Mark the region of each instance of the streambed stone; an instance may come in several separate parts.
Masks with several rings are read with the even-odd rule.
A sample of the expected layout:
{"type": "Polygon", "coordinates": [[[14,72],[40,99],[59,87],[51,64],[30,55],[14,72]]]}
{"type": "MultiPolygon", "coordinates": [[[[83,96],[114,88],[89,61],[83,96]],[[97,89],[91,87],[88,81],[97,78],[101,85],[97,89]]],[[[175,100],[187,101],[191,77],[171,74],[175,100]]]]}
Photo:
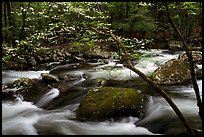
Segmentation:
{"type": "Polygon", "coordinates": [[[32,80],[30,78],[22,77],[18,79],[13,82],[10,86],[10,87],[15,88],[23,88],[32,86],[32,80]]]}
{"type": "Polygon", "coordinates": [[[112,118],[120,116],[131,116],[129,115],[135,116],[139,116],[140,114],[141,109],[144,102],[144,96],[136,90],[128,88],[120,88],[106,87],[103,87],[99,88],[95,88],[89,91],[88,92],[85,97],[81,100],[80,105],[77,111],[77,118],[81,120],[91,120],[95,121],[102,120],[108,118],[112,118]]]}
{"type": "MultiPolygon", "coordinates": [[[[154,81],[158,84],[182,84],[182,83],[190,81],[191,77],[190,70],[189,62],[181,59],[171,59],[164,64],[157,68],[154,72],[155,77],[154,81]]],[[[198,68],[199,67],[195,66],[195,71],[197,78],[201,77],[202,73],[201,72],[198,68]]]]}
{"type": "Polygon", "coordinates": [[[59,80],[57,77],[48,73],[41,73],[41,76],[44,81],[48,83],[54,82],[58,82],[59,80]]]}
{"type": "MultiPolygon", "coordinates": [[[[193,62],[201,64],[202,62],[202,52],[198,51],[192,51],[192,56],[193,62]]],[[[188,58],[186,52],[184,52],[180,55],[179,55],[178,59],[185,60],[183,61],[188,61],[188,58]]]]}

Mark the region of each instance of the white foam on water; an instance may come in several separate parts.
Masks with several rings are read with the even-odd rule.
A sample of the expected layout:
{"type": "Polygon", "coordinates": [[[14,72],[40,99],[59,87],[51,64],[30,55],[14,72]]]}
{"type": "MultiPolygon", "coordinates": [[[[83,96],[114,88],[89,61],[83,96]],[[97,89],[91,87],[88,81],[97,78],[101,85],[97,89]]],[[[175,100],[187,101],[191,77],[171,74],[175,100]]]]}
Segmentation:
{"type": "Polygon", "coordinates": [[[5,70],[7,71],[2,71],[2,82],[3,84],[10,83],[11,83],[20,78],[23,77],[32,78],[30,79],[34,78],[38,78],[42,77],[39,75],[42,73],[48,73],[50,72],[45,70],[43,71],[21,71],[9,70],[5,70]]]}
{"type": "Polygon", "coordinates": [[[37,135],[37,133],[35,127],[33,126],[40,118],[38,114],[38,111],[42,110],[31,104],[33,103],[30,102],[26,102],[19,100],[19,101],[15,103],[11,103],[7,102],[2,103],[2,134],[5,135],[37,135]]]}
{"type": "Polygon", "coordinates": [[[101,122],[82,122],[72,119],[76,117],[75,116],[74,110],[79,104],[68,105],[63,108],[52,110],[44,110],[37,107],[31,103],[23,101],[20,101],[16,103],[10,103],[4,102],[2,108],[2,135],[35,135],[42,134],[49,135],[53,134],[68,135],[156,135],[151,132],[146,128],[134,125],[134,123],[138,121],[138,118],[134,117],[125,117],[118,121],[113,121],[109,120],[101,122]]]}
{"type": "MultiPolygon", "coordinates": [[[[2,102],[2,135],[30,135],[45,134],[49,135],[53,134],[68,135],[157,135],[157,132],[153,132],[153,129],[159,130],[163,128],[172,135],[176,130],[177,132],[176,126],[182,127],[180,122],[175,113],[166,101],[160,96],[150,96],[149,100],[144,109],[144,116],[140,119],[136,117],[126,117],[116,121],[109,120],[100,122],[81,122],[77,120],[74,120],[75,116],[75,110],[78,108],[79,104],[71,104],[59,109],[49,110],[38,108],[46,105],[59,95],[59,89],[53,88],[40,99],[36,105],[31,102],[27,102],[20,99],[16,102],[2,102]],[[148,128],[149,124],[153,126],[153,128],[148,128]]],[[[191,120],[191,124],[196,126],[200,123],[198,114],[198,110],[195,94],[192,86],[178,86],[179,89],[173,88],[167,92],[174,94],[181,94],[187,97],[174,96],[172,99],[184,115],[187,120],[191,120]]],[[[116,64],[110,61],[108,64],[103,65],[86,70],[79,70],[72,71],[77,73],[79,72],[90,75],[91,78],[101,78],[128,79],[139,76],[133,72],[126,68],[121,64],[116,64]],[[113,67],[113,69],[104,69],[109,67],[113,67]]],[[[155,53],[157,56],[149,58],[145,57],[138,61],[138,63],[134,66],[146,74],[150,74],[160,65],[173,58],[177,58],[178,54],[171,55],[173,54],[164,53],[160,50],[144,51],[140,51],[149,54],[155,53]]],[[[46,71],[37,71],[39,72],[29,71],[22,72],[14,71],[2,71],[2,83],[10,82],[21,77],[39,78],[41,73],[46,71]]],[[[197,80],[201,96],[202,98],[202,80],[197,80]]],[[[86,80],[83,78],[74,84],[74,85],[81,81],[86,80]]]]}
{"type": "Polygon", "coordinates": [[[52,88],[49,92],[42,96],[40,100],[36,103],[36,106],[41,107],[45,106],[51,101],[58,96],[60,92],[59,93],[59,89],[55,88],[52,88]]]}

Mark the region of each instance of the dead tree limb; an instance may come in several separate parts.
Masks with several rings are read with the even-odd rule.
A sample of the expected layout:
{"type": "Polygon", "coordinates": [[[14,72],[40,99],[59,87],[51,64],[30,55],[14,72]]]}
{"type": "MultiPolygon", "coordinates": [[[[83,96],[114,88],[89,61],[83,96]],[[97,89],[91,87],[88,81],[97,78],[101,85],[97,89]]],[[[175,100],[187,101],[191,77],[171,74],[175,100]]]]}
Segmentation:
{"type": "Polygon", "coordinates": [[[194,132],[193,131],[185,119],[183,115],[176,105],[175,104],[167,94],[156,84],[149,78],[144,74],[136,68],[134,67],[132,62],[129,57],[128,53],[125,47],[119,39],[117,38],[116,37],[112,32],[111,34],[110,34],[115,41],[119,43],[120,48],[123,50],[124,54],[124,58],[126,62],[126,64],[124,66],[128,68],[136,73],[141,77],[158,92],[162,95],[162,96],[168,103],[172,108],[183,124],[189,133],[190,134],[194,135],[194,132]]]}

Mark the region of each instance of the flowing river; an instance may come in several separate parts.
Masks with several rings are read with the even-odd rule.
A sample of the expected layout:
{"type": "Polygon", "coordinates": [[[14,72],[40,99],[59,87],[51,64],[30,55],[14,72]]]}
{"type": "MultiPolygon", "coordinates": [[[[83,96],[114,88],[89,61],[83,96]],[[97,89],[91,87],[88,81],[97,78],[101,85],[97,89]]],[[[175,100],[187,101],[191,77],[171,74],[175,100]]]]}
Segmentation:
{"type": "MultiPolygon", "coordinates": [[[[73,90],[80,88],[80,84],[82,84],[88,80],[92,80],[98,78],[103,78],[120,81],[123,80],[137,79],[138,83],[128,83],[123,85],[115,83],[115,87],[128,87],[140,89],[142,93],[148,96],[148,100],[143,112],[144,113],[142,117],[122,117],[116,120],[110,119],[105,121],[97,122],[89,121],[83,122],[75,120],[75,110],[78,108],[80,99],[83,97],[83,94],[78,94],[73,92],[73,94],[68,96],[63,96],[55,104],[53,100],[60,96],[60,89],[53,88],[42,96],[40,98],[36,103],[24,101],[19,97],[18,101],[14,102],[8,101],[2,101],[2,134],[5,135],[155,135],[159,134],[164,135],[179,133],[185,129],[183,125],[175,113],[166,101],[161,96],[134,72],[126,68],[121,64],[117,63],[114,61],[109,60],[108,64],[94,65],[93,67],[84,69],[82,68],[64,72],[65,73],[80,75],[85,75],[89,78],[82,78],[69,83],[73,90]],[[51,104],[52,102],[54,105],[48,109],[45,107],[51,104]]],[[[165,91],[172,99],[181,111],[189,124],[194,128],[201,129],[202,126],[200,118],[198,115],[198,109],[195,94],[191,84],[187,84],[185,85],[163,86],[162,87],[165,91]]],[[[173,58],[178,58],[180,51],[171,52],[167,50],[138,50],[139,53],[142,53],[142,57],[139,60],[135,61],[135,67],[147,75],[149,75],[160,65],[173,58]]],[[[2,71],[2,83],[10,83],[21,77],[37,78],[41,79],[40,74],[44,72],[48,73],[51,70],[37,71],[16,71],[10,70],[8,71],[2,71]]],[[[202,80],[197,80],[201,97],[202,97],[202,80]]],[[[83,92],[83,88],[81,88],[80,92],[83,92]]],[[[197,66],[202,68],[202,65],[197,66]]]]}

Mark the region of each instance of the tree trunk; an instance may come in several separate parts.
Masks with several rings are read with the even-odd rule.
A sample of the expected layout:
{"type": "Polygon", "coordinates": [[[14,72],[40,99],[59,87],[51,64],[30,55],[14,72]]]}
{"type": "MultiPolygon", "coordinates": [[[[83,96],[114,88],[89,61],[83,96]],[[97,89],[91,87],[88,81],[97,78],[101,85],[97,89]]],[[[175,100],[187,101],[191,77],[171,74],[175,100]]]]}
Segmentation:
{"type": "Polygon", "coordinates": [[[25,20],[28,9],[29,11],[30,5],[30,1],[29,3],[26,11],[24,13],[23,9],[24,11],[23,3],[22,1],[22,8],[23,6],[22,13],[22,20],[23,22],[21,32],[19,38],[19,42],[21,40],[23,35],[24,30],[26,23],[25,25],[25,20]]]}
{"type": "Polygon", "coordinates": [[[6,29],[7,26],[7,17],[6,10],[6,6],[5,2],[1,4],[5,6],[3,6],[4,12],[4,25],[6,29]]]}
{"type": "MultiPolygon", "coordinates": [[[[7,18],[6,9],[7,11],[6,7],[6,3],[4,2],[2,3],[2,7],[4,10],[4,27],[7,28],[7,18]]],[[[7,36],[7,31],[4,32],[6,32],[4,36],[4,40],[6,44],[8,42],[7,39],[8,34],[7,36]]],[[[3,36],[3,35],[2,34],[2,36],[3,36]]]]}
{"type": "Polygon", "coordinates": [[[168,7],[168,5],[166,1],[165,3],[167,14],[168,19],[175,32],[177,33],[182,42],[187,55],[190,66],[191,78],[191,79],[193,86],[196,96],[197,100],[197,105],[199,108],[199,112],[198,112],[202,122],[203,119],[202,108],[202,102],[200,96],[199,89],[196,81],[195,72],[194,64],[192,58],[192,53],[188,48],[188,46],[185,40],[179,31],[176,27],[169,14],[168,7]]]}
{"type": "Polygon", "coordinates": [[[12,22],[11,11],[11,7],[10,2],[6,2],[7,6],[7,12],[9,23],[10,26],[13,26],[12,22]]]}
{"type": "MultiPolygon", "coordinates": [[[[52,6],[52,4],[51,6],[49,2],[49,7],[47,12],[47,16],[49,17],[50,10],[52,6]]],[[[42,23],[47,24],[45,26],[47,26],[49,24],[47,20],[48,18],[47,18],[46,17],[45,22],[42,23]]],[[[46,28],[47,27],[45,27],[45,28],[46,28]]]]}
{"type": "Polygon", "coordinates": [[[179,118],[187,130],[190,134],[194,134],[191,128],[187,122],[186,121],[183,115],[176,105],[175,104],[167,94],[156,84],[144,74],[133,66],[127,51],[125,47],[120,40],[118,40],[114,34],[111,34],[112,38],[117,42],[118,42],[121,49],[123,50],[124,54],[124,58],[126,62],[126,64],[124,66],[130,69],[136,73],[141,77],[150,85],[154,88],[155,88],[158,93],[162,95],[162,96],[168,103],[172,108],[179,118]]]}
{"type": "MultiPolygon", "coordinates": [[[[8,21],[10,27],[8,31],[13,32],[15,27],[15,24],[11,15],[11,2],[5,2],[7,9],[6,7],[7,11],[8,21]]],[[[8,43],[12,45],[14,47],[16,47],[14,38],[13,33],[12,34],[9,38],[8,43]]]]}
{"type": "Polygon", "coordinates": [[[158,2],[155,2],[155,22],[157,22],[158,14],[158,2]]]}
{"type": "Polygon", "coordinates": [[[38,7],[38,11],[37,9],[38,13],[38,23],[39,27],[38,25],[39,31],[41,28],[41,24],[42,26],[39,13],[40,6],[38,1],[37,3],[38,7]]]}
{"type": "Polygon", "coordinates": [[[128,2],[125,2],[125,19],[127,19],[129,15],[129,7],[128,2]]]}

